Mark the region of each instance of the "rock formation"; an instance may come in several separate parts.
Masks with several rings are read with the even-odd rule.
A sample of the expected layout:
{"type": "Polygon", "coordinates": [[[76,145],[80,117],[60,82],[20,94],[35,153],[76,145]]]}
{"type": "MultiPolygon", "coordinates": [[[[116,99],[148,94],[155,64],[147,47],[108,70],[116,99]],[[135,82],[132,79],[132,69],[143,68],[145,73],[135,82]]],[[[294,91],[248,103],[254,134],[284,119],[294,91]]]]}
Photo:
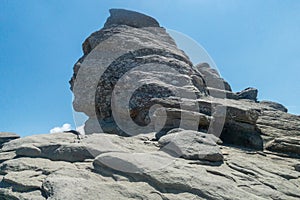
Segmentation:
{"type": "Polygon", "coordinates": [[[1,148],[3,144],[12,140],[20,138],[19,137],[17,134],[13,133],[4,132],[0,132],[0,148],[1,148]]]}
{"type": "Polygon", "coordinates": [[[300,117],[288,113],[286,108],[281,104],[269,101],[258,101],[257,97],[258,89],[248,88],[240,92],[233,92],[229,83],[206,63],[193,64],[185,53],[177,47],[175,42],[154,18],[136,12],[117,9],[112,9],[104,27],[87,38],[83,44],[83,57],[75,64],[73,77],[70,82],[74,97],[74,109],[79,112],[84,112],[89,118],[85,124],[86,135],[80,138],[71,133],[57,133],[31,136],[20,138],[14,134],[0,133],[0,199],[42,199],[154,199],[284,199],[300,199],[300,117]]]}

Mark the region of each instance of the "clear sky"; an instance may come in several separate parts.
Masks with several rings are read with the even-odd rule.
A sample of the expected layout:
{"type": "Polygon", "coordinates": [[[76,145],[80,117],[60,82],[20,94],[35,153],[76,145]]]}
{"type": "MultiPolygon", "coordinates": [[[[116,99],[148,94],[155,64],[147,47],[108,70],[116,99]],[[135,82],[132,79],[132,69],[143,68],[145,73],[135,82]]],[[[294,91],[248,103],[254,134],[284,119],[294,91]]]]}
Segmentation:
{"type": "Polygon", "coordinates": [[[101,28],[109,15],[108,10],[112,8],[124,8],[139,11],[150,15],[156,18],[162,26],[184,33],[194,39],[204,47],[213,59],[223,76],[231,85],[234,91],[238,91],[250,86],[259,88],[259,100],[267,99],[279,102],[287,106],[292,113],[300,114],[300,22],[300,1],[294,0],[253,0],[249,1],[239,0],[107,0],[28,0],[24,1],[10,0],[0,0],[0,131],[16,132],[22,136],[49,132],[54,127],[69,123],[74,127],[74,122],[72,112],[72,95],[70,91],[68,82],[72,74],[72,66],[82,54],[81,45],[85,38],[93,32],[101,28]]]}

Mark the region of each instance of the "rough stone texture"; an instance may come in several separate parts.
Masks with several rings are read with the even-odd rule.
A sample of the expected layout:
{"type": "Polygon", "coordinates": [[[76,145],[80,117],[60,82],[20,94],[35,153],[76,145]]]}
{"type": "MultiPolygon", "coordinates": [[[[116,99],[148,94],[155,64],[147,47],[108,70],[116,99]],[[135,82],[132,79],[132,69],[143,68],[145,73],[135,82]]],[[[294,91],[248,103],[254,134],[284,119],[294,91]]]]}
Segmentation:
{"type": "MultiPolygon", "coordinates": [[[[129,117],[137,124],[141,126],[149,125],[151,121],[149,118],[149,109],[155,104],[151,102],[151,98],[158,98],[169,97],[179,95],[185,97],[189,96],[195,99],[208,94],[201,73],[194,68],[187,55],[182,51],[178,49],[174,41],[169,35],[164,28],[153,25],[145,27],[144,25],[138,26],[129,26],[130,19],[123,23],[123,18],[117,17],[125,12],[127,16],[134,17],[137,21],[150,22],[134,12],[121,10],[122,11],[114,10],[115,15],[111,16],[107,21],[116,21],[115,17],[121,21],[112,26],[106,26],[102,29],[94,33],[84,42],[83,46],[84,56],[74,65],[74,74],[70,82],[75,98],[73,102],[74,109],[79,112],[83,112],[91,118],[85,123],[85,132],[89,134],[97,130],[97,122],[100,124],[103,131],[108,133],[112,133],[124,136],[129,136],[122,128],[122,124],[116,123],[116,118],[113,117],[113,108],[117,114],[119,121],[127,121],[129,117]],[[134,84],[138,84],[138,88],[132,88],[134,84]],[[117,97],[112,100],[113,94],[117,97]],[[129,111],[125,108],[129,107],[129,111]]],[[[97,132],[101,132],[99,128],[97,132]]]]}
{"type": "Polygon", "coordinates": [[[300,139],[295,137],[282,137],[280,138],[276,138],[268,143],[266,145],[266,149],[273,151],[296,154],[300,155],[300,139]]]}
{"type": "Polygon", "coordinates": [[[228,82],[221,78],[218,72],[214,69],[209,66],[209,64],[205,63],[201,63],[197,65],[196,66],[197,70],[201,73],[204,79],[207,86],[208,87],[217,89],[222,90],[228,91],[232,91],[231,87],[228,82]]]}
{"type": "Polygon", "coordinates": [[[211,134],[209,134],[193,131],[184,130],[173,133],[170,133],[160,138],[158,142],[162,147],[163,151],[170,153],[172,155],[176,155],[187,159],[196,160],[204,160],[216,162],[223,161],[223,156],[217,143],[217,141],[220,139],[215,136],[211,134]]]}
{"type": "Polygon", "coordinates": [[[300,133],[300,117],[295,115],[280,111],[276,109],[272,110],[266,109],[264,108],[261,112],[261,114],[258,119],[256,123],[256,128],[260,131],[265,144],[268,144],[268,148],[274,149],[278,152],[287,153],[287,154],[291,153],[294,154],[298,152],[299,156],[299,149],[297,152],[297,145],[299,145],[300,133]]]}
{"type": "Polygon", "coordinates": [[[300,172],[300,162],[299,164],[295,164],[294,166],[295,170],[300,172]]]}
{"type": "Polygon", "coordinates": [[[48,158],[52,160],[67,160],[71,162],[80,161],[93,157],[92,156],[89,151],[83,146],[77,143],[77,137],[70,133],[55,133],[51,134],[47,134],[36,136],[32,136],[15,140],[3,146],[2,151],[10,151],[15,150],[18,156],[39,157],[48,158]]]}
{"type": "MultiPolygon", "coordinates": [[[[190,111],[188,116],[199,117],[199,130],[215,134],[220,132],[222,140],[226,143],[238,145],[258,149],[263,149],[263,139],[256,127],[256,121],[258,121],[260,109],[255,102],[243,100],[237,101],[229,99],[224,99],[208,97],[204,97],[195,101],[199,105],[200,111],[199,115],[190,111]],[[213,121],[211,118],[218,119],[218,115],[221,115],[221,119],[213,121]],[[224,129],[221,124],[219,127],[219,121],[224,122],[224,129]],[[221,108],[221,113],[217,113],[217,108],[221,108]],[[213,130],[221,127],[221,130],[213,130]]],[[[166,127],[155,135],[158,139],[169,131],[170,129],[179,127],[180,120],[178,120],[178,114],[179,104],[181,105],[190,104],[193,100],[185,100],[181,102],[183,100],[176,98],[169,98],[167,99],[158,99],[152,100],[156,103],[158,103],[166,107],[172,108],[171,110],[177,109],[177,112],[169,112],[171,113],[168,117],[166,127]]],[[[159,111],[155,117],[159,119],[159,111]]],[[[161,122],[161,120],[157,120],[157,124],[161,122]]],[[[181,110],[181,113],[187,112],[181,110]]],[[[180,126],[181,128],[185,128],[184,126],[180,126]]],[[[167,108],[167,113],[170,111],[167,108]]],[[[187,108],[189,106],[183,106],[187,108]]]]}
{"type": "Polygon", "coordinates": [[[7,160],[13,159],[16,155],[16,153],[14,152],[0,152],[0,162],[3,162],[7,160]]]}
{"type": "MultiPolygon", "coordinates": [[[[87,135],[81,140],[75,142],[79,145],[88,148],[88,144],[98,149],[97,154],[92,153],[95,158],[89,158],[76,162],[70,162],[68,156],[73,157],[73,151],[66,152],[66,156],[59,161],[55,161],[48,158],[23,156],[1,161],[0,168],[1,179],[0,186],[0,199],[105,199],[109,199],[113,196],[117,199],[221,199],[296,199],[300,198],[300,176],[299,167],[300,159],[292,158],[268,151],[257,151],[235,148],[228,146],[219,146],[219,151],[224,158],[224,162],[212,162],[202,159],[190,160],[164,153],[161,149],[161,145],[168,142],[168,137],[174,138],[177,133],[178,144],[187,144],[183,142],[192,142],[191,149],[199,152],[199,145],[206,143],[215,147],[217,138],[208,134],[179,130],[172,131],[158,141],[154,141],[155,134],[144,134],[132,137],[124,137],[108,134],[97,134],[87,135]],[[197,138],[199,134],[205,138],[197,138]],[[196,140],[201,141],[198,145],[196,140]]],[[[14,152],[25,146],[48,146],[56,141],[56,143],[64,142],[66,146],[73,147],[75,136],[66,133],[38,135],[15,140],[5,144],[1,154],[14,152]]],[[[184,151],[189,152],[184,146],[180,146],[184,151]]],[[[55,150],[48,154],[56,154],[55,150]]]]}
{"type": "Polygon", "coordinates": [[[222,79],[216,70],[212,68],[206,63],[199,64],[194,67],[186,54],[177,48],[176,43],[154,19],[135,12],[120,10],[111,10],[111,16],[104,27],[87,38],[83,45],[84,56],[74,65],[74,73],[70,83],[75,97],[73,104],[76,111],[85,113],[89,118],[85,123],[85,130],[87,134],[102,132],[117,134],[123,136],[130,136],[142,133],[157,132],[156,140],[174,128],[192,129],[213,134],[220,136],[224,143],[261,150],[265,147],[268,142],[278,137],[290,136],[299,137],[299,117],[286,113],[287,109],[279,103],[265,101],[257,102],[257,96],[258,90],[254,88],[248,88],[240,92],[232,92],[229,83],[222,79]],[[154,112],[150,111],[154,105],[164,106],[157,108],[154,112]],[[134,22],[141,25],[130,25],[134,22]],[[137,88],[132,86],[138,83],[137,88]]]}
{"type": "Polygon", "coordinates": [[[241,99],[247,99],[256,101],[257,100],[258,90],[254,88],[247,88],[243,90],[242,91],[237,93],[238,98],[241,99]]]}
{"type": "Polygon", "coordinates": [[[0,132],[0,147],[2,147],[4,143],[8,142],[15,139],[17,139],[21,136],[18,136],[18,135],[14,133],[4,132],[0,132]]]}
{"type": "Polygon", "coordinates": [[[17,172],[10,172],[6,174],[2,180],[2,184],[11,185],[13,185],[15,191],[22,192],[30,191],[33,190],[37,190],[41,188],[43,180],[45,179],[46,175],[43,175],[42,172],[38,171],[28,170],[23,170],[25,171],[17,172]]]}
{"type": "Polygon", "coordinates": [[[284,106],[281,104],[275,102],[269,101],[260,101],[259,103],[270,107],[283,112],[288,112],[288,109],[284,106]]]}
{"type": "Polygon", "coordinates": [[[104,26],[105,27],[107,27],[115,25],[126,25],[137,28],[148,27],[159,27],[159,23],[153,18],[143,14],[137,12],[125,10],[123,9],[110,9],[110,16],[107,20],[104,26]]]}
{"type": "Polygon", "coordinates": [[[70,82],[75,98],[73,103],[76,110],[86,113],[89,117],[84,129],[90,133],[80,138],[71,133],[63,133],[36,135],[17,139],[16,135],[0,134],[0,159],[0,199],[9,200],[21,200],[100,199],[151,199],[155,200],[216,199],[300,199],[300,117],[287,113],[287,109],[278,103],[263,101],[256,101],[257,89],[250,89],[237,93],[232,92],[229,84],[220,77],[218,73],[206,64],[200,64],[194,68],[187,55],[177,48],[175,42],[153,18],[134,12],[122,10],[111,10],[111,15],[103,29],[92,34],[83,44],[84,56],[74,65],[74,74],[70,82]],[[119,105],[128,108],[133,121],[141,127],[152,123],[154,128],[145,132],[134,126],[131,131],[123,133],[112,118],[119,117],[126,120],[126,112],[119,107],[113,117],[111,109],[119,105]],[[178,91],[197,94],[195,99],[188,96],[175,96],[170,89],[177,89],[178,91]],[[129,99],[126,92],[130,90],[130,85],[140,81],[140,86],[129,99]],[[118,99],[111,101],[113,90],[119,87],[118,99]],[[120,86],[116,84],[121,77],[130,80],[120,86]],[[99,122],[108,133],[97,133],[99,122]],[[153,105],[160,105],[154,111],[150,109],[153,105]],[[98,72],[103,68],[107,70],[102,74],[98,72]],[[136,66],[141,66],[148,70],[142,70],[136,66]],[[164,127],[157,131],[154,127],[164,127]],[[132,75],[126,74],[131,69],[132,75]],[[137,77],[133,82],[131,76],[137,77]],[[150,112],[153,118],[149,118],[150,112]]]}
{"type": "Polygon", "coordinates": [[[16,151],[16,155],[20,156],[24,156],[35,157],[40,156],[42,154],[41,149],[32,145],[22,145],[22,147],[18,148],[16,151]]]}

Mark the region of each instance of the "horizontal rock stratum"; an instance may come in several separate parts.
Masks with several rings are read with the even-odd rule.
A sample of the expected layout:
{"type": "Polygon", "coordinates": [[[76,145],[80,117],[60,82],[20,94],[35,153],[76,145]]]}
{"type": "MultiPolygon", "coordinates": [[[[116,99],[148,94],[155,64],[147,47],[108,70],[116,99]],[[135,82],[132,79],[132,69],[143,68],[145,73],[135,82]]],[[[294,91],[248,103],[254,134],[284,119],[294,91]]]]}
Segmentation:
{"type": "Polygon", "coordinates": [[[176,43],[163,27],[152,17],[139,13],[122,9],[112,9],[104,27],[87,38],[83,44],[83,55],[74,66],[74,73],[70,83],[74,98],[73,106],[76,111],[85,113],[89,118],[85,123],[85,135],[78,136],[76,131],[29,136],[22,138],[12,133],[0,133],[0,199],[9,200],[48,200],[143,199],[155,200],[218,199],[300,199],[300,117],[289,113],[283,105],[270,101],[261,101],[257,99],[258,90],[250,87],[240,92],[233,92],[229,83],[220,76],[218,72],[206,63],[192,63],[187,55],[177,47],[176,43]]]}
{"type": "Polygon", "coordinates": [[[183,150],[183,158],[175,158],[166,151],[160,151],[161,145],[165,145],[169,139],[162,137],[160,141],[153,141],[154,134],[146,134],[130,137],[126,137],[110,134],[90,134],[79,140],[71,133],[59,133],[30,136],[5,143],[0,154],[0,179],[1,177],[0,199],[25,199],[29,200],[42,199],[66,199],[70,200],[81,199],[111,199],[112,195],[116,199],[151,199],[155,200],[162,199],[226,199],[299,199],[300,181],[299,159],[286,156],[268,150],[260,151],[242,148],[237,148],[226,145],[217,145],[212,138],[197,141],[196,135],[201,137],[201,133],[181,131],[166,135],[178,134],[176,145],[183,150]],[[185,148],[187,144],[192,148],[185,148]]]}

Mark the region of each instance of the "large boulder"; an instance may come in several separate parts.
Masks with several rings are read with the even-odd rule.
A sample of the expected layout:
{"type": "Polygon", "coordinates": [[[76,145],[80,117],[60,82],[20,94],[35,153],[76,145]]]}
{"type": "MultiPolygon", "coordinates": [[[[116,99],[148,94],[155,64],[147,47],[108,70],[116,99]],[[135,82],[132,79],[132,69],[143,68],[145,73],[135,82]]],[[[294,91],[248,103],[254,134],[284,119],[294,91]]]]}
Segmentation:
{"type": "Polygon", "coordinates": [[[160,138],[158,142],[163,150],[173,155],[187,159],[196,160],[203,160],[210,161],[214,162],[223,161],[223,156],[221,151],[217,143],[220,140],[215,135],[209,134],[194,131],[184,130],[173,133],[170,133],[160,138]]]}
{"type": "MultiPolygon", "coordinates": [[[[103,132],[112,133],[124,136],[128,136],[130,131],[124,131],[124,127],[129,128],[133,126],[132,124],[128,125],[128,120],[133,120],[134,124],[141,126],[151,125],[149,113],[150,109],[154,104],[150,99],[157,98],[167,98],[173,96],[196,99],[208,94],[204,81],[200,72],[196,70],[186,54],[177,48],[176,44],[163,27],[159,27],[151,18],[135,12],[122,10],[112,10],[111,15],[106,24],[101,30],[94,33],[84,42],[83,46],[84,56],[74,65],[74,74],[70,82],[75,98],[73,104],[75,110],[79,112],[83,112],[90,117],[85,126],[85,132],[89,134],[91,129],[95,132],[103,132]],[[97,125],[102,128],[97,129],[97,125]]],[[[134,127],[131,131],[137,130],[134,127]]],[[[155,130],[151,129],[148,132],[155,130]]]]}
{"type": "Polygon", "coordinates": [[[116,134],[122,136],[131,136],[143,133],[156,132],[157,141],[169,131],[175,128],[179,128],[213,134],[222,139],[225,144],[235,145],[260,150],[264,149],[267,143],[279,137],[291,136],[299,137],[299,117],[286,113],[287,109],[281,104],[274,102],[257,100],[258,90],[250,87],[240,92],[233,92],[229,83],[222,78],[218,72],[206,63],[201,63],[194,66],[185,53],[179,49],[174,41],[164,28],[160,27],[158,22],[153,18],[140,13],[121,9],[111,9],[110,16],[102,29],[90,35],[83,43],[83,55],[74,66],[74,73],[70,82],[74,97],[73,106],[76,111],[85,113],[88,117],[84,127],[86,133],[90,134],[102,132],[116,134]]]}

